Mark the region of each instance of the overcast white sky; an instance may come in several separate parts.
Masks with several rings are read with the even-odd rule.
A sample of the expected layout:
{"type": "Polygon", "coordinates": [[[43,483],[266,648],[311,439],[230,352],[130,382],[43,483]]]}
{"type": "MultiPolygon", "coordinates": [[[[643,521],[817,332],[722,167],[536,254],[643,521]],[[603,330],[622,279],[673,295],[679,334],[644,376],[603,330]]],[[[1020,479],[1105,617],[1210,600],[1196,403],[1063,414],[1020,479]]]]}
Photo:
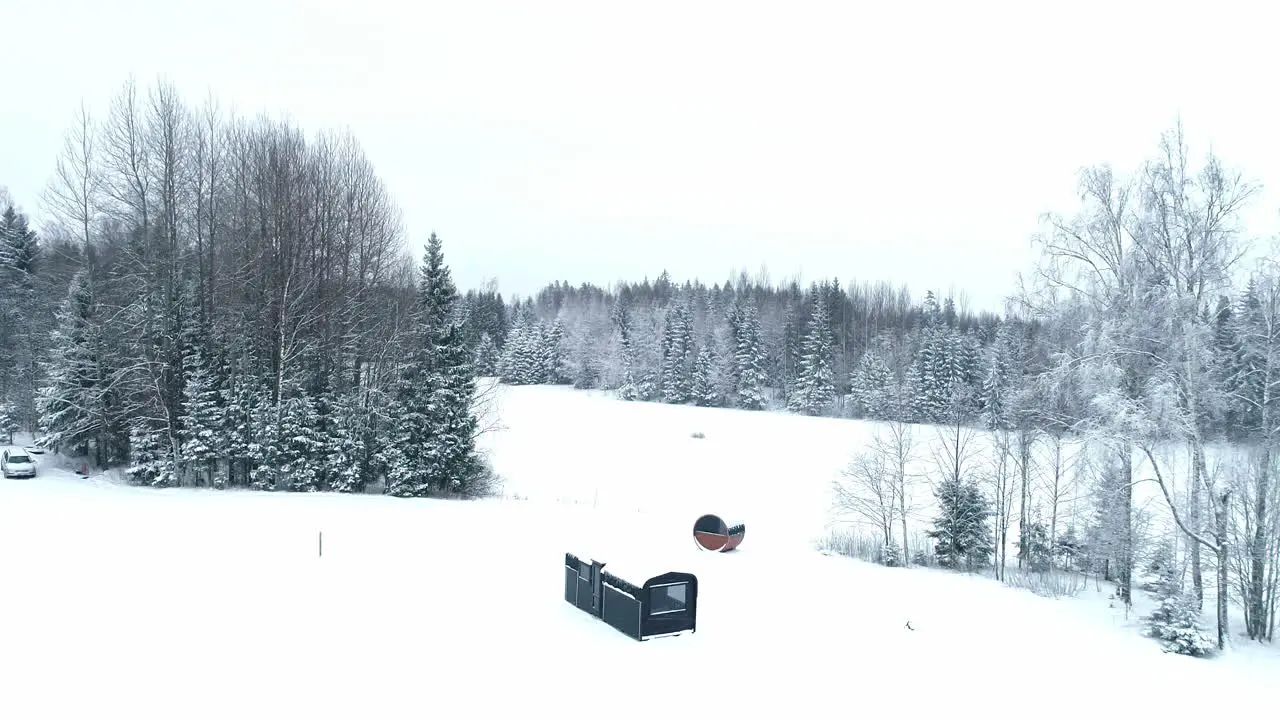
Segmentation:
{"type": "MultiPolygon", "coordinates": [[[[529,293],[551,280],[608,282],[670,273],[714,282],[766,264],[775,280],[795,275],[908,282],[914,289],[962,287],[977,306],[996,306],[1031,259],[1028,240],[1043,210],[1072,208],[1077,168],[1103,160],[1129,167],[1154,149],[1159,135],[1180,112],[1196,150],[1212,147],[1257,180],[1280,184],[1280,112],[1276,103],[1275,12],[1261,2],[1093,2],[1034,3],[670,2],[410,2],[403,0],[221,0],[209,4],[158,0],[6,0],[4,82],[0,103],[0,181],[38,221],[40,190],[50,176],[63,133],[81,97],[102,110],[130,71],[146,82],[163,72],[198,102],[210,89],[243,112],[286,111],[307,130],[348,125],[357,135],[403,209],[415,256],[432,229],[444,238],[446,257],[464,288],[496,276],[504,293],[529,293]]],[[[1276,233],[1280,194],[1268,188],[1249,216],[1257,235],[1276,233]]]]}

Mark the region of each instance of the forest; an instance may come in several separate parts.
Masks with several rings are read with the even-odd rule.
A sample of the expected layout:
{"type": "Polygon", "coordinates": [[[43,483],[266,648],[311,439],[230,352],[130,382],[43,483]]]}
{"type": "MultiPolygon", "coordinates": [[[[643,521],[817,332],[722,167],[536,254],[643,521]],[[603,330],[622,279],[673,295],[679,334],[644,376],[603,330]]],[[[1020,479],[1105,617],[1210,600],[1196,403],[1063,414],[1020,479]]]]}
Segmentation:
{"type": "Polygon", "coordinates": [[[82,106],[70,124],[37,219],[0,196],[0,432],[30,431],[51,447],[86,457],[98,468],[122,468],[136,484],[295,491],[384,492],[401,496],[484,495],[495,480],[476,452],[478,378],[495,377],[507,385],[561,384],[616,393],[621,399],[872,420],[882,432],[853,459],[837,492],[840,502],[881,531],[876,560],[905,566],[922,561],[908,532],[907,484],[927,484],[938,506],[928,532],[931,558],[951,569],[1004,568],[1010,539],[1019,567],[1104,573],[1126,605],[1146,571],[1163,602],[1152,631],[1179,653],[1205,654],[1228,643],[1232,603],[1242,611],[1248,639],[1274,639],[1280,578],[1280,268],[1273,252],[1248,261],[1254,242],[1240,217],[1259,189],[1218,157],[1193,155],[1179,125],[1163,133],[1146,163],[1123,172],[1104,165],[1081,170],[1079,206],[1045,214],[1034,240],[1041,254],[1001,313],[970,311],[961,296],[913,298],[908,289],[872,281],[772,281],[743,274],[710,284],[661,276],[607,287],[555,281],[531,297],[502,297],[497,284],[460,290],[450,275],[441,238],[406,238],[396,203],[353,136],[307,132],[283,120],[235,117],[212,101],[192,106],[164,81],[145,89],[130,80],[102,115],[82,106]],[[1087,448],[1088,522],[1068,527],[1058,511],[1066,445],[1087,448]],[[1156,487],[1179,533],[1174,539],[1152,537],[1133,496],[1138,485],[1156,487]],[[908,461],[925,425],[947,441],[925,478],[908,461]],[[979,472],[967,449],[978,432],[995,448],[979,472]],[[1201,607],[1211,600],[1217,636],[1207,641],[1198,626],[1201,607]],[[1187,454],[1186,473],[1170,466],[1169,447],[1187,454]]]}

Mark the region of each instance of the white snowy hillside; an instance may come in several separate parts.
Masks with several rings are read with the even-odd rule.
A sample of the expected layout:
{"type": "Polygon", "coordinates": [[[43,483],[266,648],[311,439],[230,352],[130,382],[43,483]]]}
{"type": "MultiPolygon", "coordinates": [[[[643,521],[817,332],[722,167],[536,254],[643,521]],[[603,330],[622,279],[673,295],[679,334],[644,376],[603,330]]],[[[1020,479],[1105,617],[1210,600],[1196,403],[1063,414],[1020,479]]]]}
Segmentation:
{"type": "MultiPolygon", "coordinates": [[[[1140,633],[1151,602],[1140,589],[1127,619],[1109,584],[1090,577],[1075,594],[1050,598],[979,575],[924,568],[888,568],[815,549],[829,534],[833,483],[880,427],[855,421],[629,402],[563,387],[502,388],[493,407],[499,423],[482,441],[505,485],[503,498],[465,502],[366,495],[138,488],[104,476],[78,477],[66,457],[40,454],[37,478],[0,480],[0,718],[533,718],[575,706],[608,717],[699,716],[738,717],[934,717],[993,705],[1048,718],[1088,715],[1163,717],[1232,716],[1275,705],[1280,653],[1233,634],[1227,652],[1210,660],[1174,655],[1140,633]],[[694,572],[700,580],[698,632],[638,643],[563,601],[564,552],[618,554],[620,575],[628,564],[694,572]],[[748,525],[745,541],[735,553],[700,553],[691,539],[692,522],[705,511],[748,525]]],[[[927,489],[920,486],[908,533],[928,530],[927,489]]]]}

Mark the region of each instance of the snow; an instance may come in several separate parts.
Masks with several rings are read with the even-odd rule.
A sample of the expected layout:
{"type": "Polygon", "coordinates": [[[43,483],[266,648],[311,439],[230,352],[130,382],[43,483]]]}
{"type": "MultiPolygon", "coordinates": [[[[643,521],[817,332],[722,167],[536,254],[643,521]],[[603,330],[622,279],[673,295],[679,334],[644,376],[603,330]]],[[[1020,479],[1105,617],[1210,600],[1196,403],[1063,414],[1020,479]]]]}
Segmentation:
{"type": "Polygon", "coordinates": [[[865,717],[894,711],[908,718],[1016,706],[1040,717],[1073,717],[1105,705],[1108,714],[1195,716],[1225,704],[1226,716],[1274,703],[1279,654],[1238,639],[1227,656],[1207,661],[1166,654],[1136,631],[1137,618],[1108,607],[1106,585],[1070,599],[1050,600],[982,578],[930,570],[885,568],[816,552],[812,543],[825,533],[831,483],[868,430],[864,424],[818,418],[621,402],[559,387],[504,388],[498,402],[500,425],[483,442],[506,482],[504,499],[474,502],[406,500],[381,496],[144,489],[72,474],[73,463],[45,454],[37,479],[0,481],[0,718],[526,717],[575,709],[625,717],[742,713],[749,717],[865,717]],[[596,557],[634,583],[624,564],[647,562],[696,574],[700,580],[698,633],[637,643],[562,600],[565,551],[596,557]],[[748,525],[748,538],[734,553],[702,553],[691,540],[692,522],[705,511],[748,525]]]}

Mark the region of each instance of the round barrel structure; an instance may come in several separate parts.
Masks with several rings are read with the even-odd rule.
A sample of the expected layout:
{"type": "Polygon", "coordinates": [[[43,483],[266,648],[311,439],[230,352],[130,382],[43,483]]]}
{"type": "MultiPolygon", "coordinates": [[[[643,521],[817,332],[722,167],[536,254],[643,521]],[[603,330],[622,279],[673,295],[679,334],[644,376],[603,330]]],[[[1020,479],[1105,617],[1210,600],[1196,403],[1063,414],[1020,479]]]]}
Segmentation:
{"type": "Polygon", "coordinates": [[[693,529],[695,542],[703,549],[710,551],[727,552],[735,549],[740,545],[745,535],[745,524],[739,524],[731,526],[717,515],[709,514],[701,516],[696,522],[693,529]]]}

